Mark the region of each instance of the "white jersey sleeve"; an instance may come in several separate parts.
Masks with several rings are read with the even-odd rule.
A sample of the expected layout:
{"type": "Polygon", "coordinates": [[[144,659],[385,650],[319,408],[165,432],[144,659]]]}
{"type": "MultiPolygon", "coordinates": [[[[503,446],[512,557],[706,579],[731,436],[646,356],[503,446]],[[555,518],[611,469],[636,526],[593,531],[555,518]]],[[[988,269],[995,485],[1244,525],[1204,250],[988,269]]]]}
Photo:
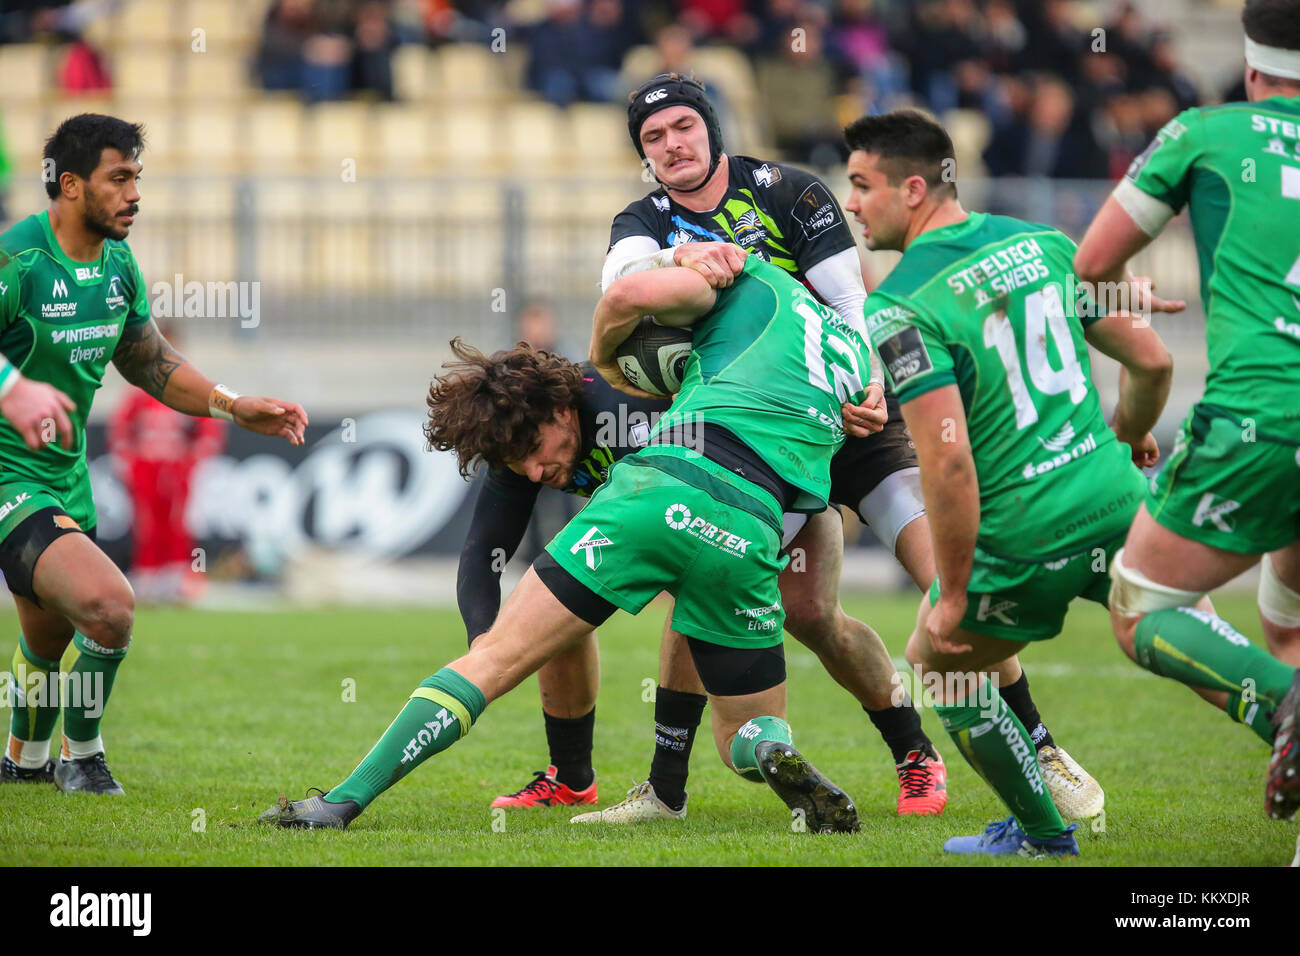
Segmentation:
{"type": "Polygon", "coordinates": [[[601,280],[602,292],[618,279],[626,275],[672,264],[673,249],[661,250],[654,237],[638,235],[622,238],[611,247],[604,262],[601,280]],[[667,252],[667,263],[663,262],[662,252],[667,252]]]}
{"type": "MultiPolygon", "coordinates": [[[[805,274],[809,283],[820,297],[835,310],[842,320],[860,333],[866,342],[870,342],[866,329],[863,311],[866,293],[861,270],[861,262],[856,248],[843,250],[808,268],[805,274]]],[[[883,371],[874,349],[872,349],[870,381],[883,384],[883,371]]]]}

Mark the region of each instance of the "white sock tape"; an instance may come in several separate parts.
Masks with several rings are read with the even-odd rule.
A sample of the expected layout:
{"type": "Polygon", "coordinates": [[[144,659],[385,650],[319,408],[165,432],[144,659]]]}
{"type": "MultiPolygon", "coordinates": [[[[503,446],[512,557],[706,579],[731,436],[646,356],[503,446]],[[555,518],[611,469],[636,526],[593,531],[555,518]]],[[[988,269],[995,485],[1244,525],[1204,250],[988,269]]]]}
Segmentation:
{"type": "Polygon", "coordinates": [[[1155,611],[1179,607],[1194,607],[1204,593],[1177,589],[1158,584],[1136,570],[1125,567],[1121,561],[1124,551],[1121,547],[1111,562],[1110,575],[1112,582],[1108,600],[1109,607],[1125,617],[1138,617],[1155,611]]]}
{"type": "Polygon", "coordinates": [[[1288,586],[1277,575],[1267,553],[1261,560],[1261,573],[1257,595],[1258,604],[1261,616],[1266,620],[1280,628],[1300,628],[1300,594],[1288,586]]]}

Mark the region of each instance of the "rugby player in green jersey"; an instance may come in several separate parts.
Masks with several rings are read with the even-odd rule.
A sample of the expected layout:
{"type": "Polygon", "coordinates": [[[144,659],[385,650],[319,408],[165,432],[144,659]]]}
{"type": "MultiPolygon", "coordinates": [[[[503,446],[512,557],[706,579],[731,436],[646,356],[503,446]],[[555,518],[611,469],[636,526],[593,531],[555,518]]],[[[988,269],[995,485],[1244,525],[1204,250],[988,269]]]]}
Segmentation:
{"type": "Polygon", "coordinates": [[[99,722],[131,640],[134,596],[125,577],[93,541],[97,522],[86,458],[85,424],[92,400],[111,360],[125,379],[176,410],[195,416],[221,416],[251,430],[301,444],[308,417],[299,405],[274,399],[243,397],[209,379],[168,345],[151,318],[145,282],[125,240],[138,209],[142,127],[108,116],[86,113],[66,120],[44,146],[48,210],[18,222],[0,238],[0,462],[0,567],[16,603],[21,631],[9,681],[15,700],[7,748],[0,762],[0,782],[53,782],[63,791],[122,794],[106,763],[99,722]],[[63,738],[58,766],[50,759],[51,735],[62,710],[63,738]],[[70,640],[78,653],[68,673],[60,679],[60,660],[70,640]]]}
{"type": "MultiPolygon", "coordinates": [[[[856,241],[830,189],[815,176],[790,166],[725,152],[717,116],[702,86],[677,74],[653,77],[629,97],[627,130],[660,186],[615,216],[601,284],[634,272],[674,265],[696,268],[715,286],[730,284],[735,258],[748,252],[785,269],[845,320],[860,326],[866,293],[856,241]]],[[[900,783],[898,814],[941,812],[947,801],[946,768],[922,729],[920,716],[906,692],[887,648],[873,628],[845,613],[838,599],[844,530],[836,508],[817,515],[786,515],[783,546],[804,560],[792,562],[780,581],[787,631],[815,652],[834,679],[853,695],[892,751],[900,783]]],[[[894,396],[887,395],[877,435],[849,438],[832,461],[831,503],[847,505],[893,555],[922,591],[936,576],[915,453],[894,396]]],[[[655,747],[649,777],[617,805],[575,817],[574,823],[622,823],[680,817],[685,813],[687,757],[706,699],[683,638],[669,630],[664,635],[655,705],[655,747]]],[[[1031,732],[1046,782],[1063,817],[1091,817],[1103,812],[1104,792],[1058,743],[1040,717],[1015,657],[998,665],[999,687],[1008,704],[1031,732]]],[[[585,658],[555,659],[539,672],[539,685],[550,706],[567,704],[575,716],[593,710],[596,693],[596,653],[593,639],[585,658]]],[[[844,409],[846,423],[868,423],[884,377],[875,357],[865,407],[844,409]]],[[[508,799],[522,801],[555,795],[564,779],[536,782],[508,799]]],[[[590,757],[590,713],[570,725],[584,727],[590,757]]],[[[547,714],[548,742],[564,740],[550,729],[558,723],[547,714]]]]}
{"type": "Polygon", "coordinates": [[[1276,818],[1289,819],[1300,806],[1300,680],[1293,669],[1300,665],[1300,0],[1250,0],[1244,6],[1247,102],[1189,109],[1170,122],[1131,167],[1091,224],[1074,261],[1079,278],[1096,283],[1122,283],[1129,258],[1146,246],[1185,205],[1189,211],[1200,267],[1209,367],[1204,394],[1185,420],[1170,458],[1148,490],[1123,548],[1112,565],[1111,615],[1117,638],[1127,654],[1151,671],[1183,681],[1274,746],[1265,807],[1276,818]],[[1255,565],[1261,563],[1257,607],[1272,656],[1254,647],[1225,620],[1193,609],[1199,598],[1255,565]]]}
{"type": "MultiPolygon", "coordinates": [[[[784,616],[777,579],[788,559],[780,553],[782,514],[791,511],[818,512],[826,508],[832,456],[843,442],[842,407],[863,401],[870,352],[862,336],[781,269],[752,256],[743,259],[733,284],[715,290],[696,270],[676,267],[630,275],[611,284],[596,307],[590,361],[614,387],[635,393],[613,361],[614,350],[647,313],[667,324],[694,325],[694,345],[680,393],[652,431],[649,446],[615,462],[587,505],[549,544],[470,651],[421,683],[392,724],[352,774],[327,793],[273,807],[261,819],[290,827],[343,828],[380,794],[415,767],[465,735],[486,706],[557,655],[573,648],[619,608],[636,614],[665,589],[675,597],[670,626],[684,635],[711,704],[715,741],[724,763],[748,780],[765,781],[816,832],[857,830],[859,821],[851,800],[795,750],[785,716],[784,616]]],[[[489,389],[479,399],[485,420],[507,419],[516,413],[495,403],[489,389]]]]}
{"type": "Polygon", "coordinates": [[[1028,646],[1059,634],[1069,602],[1078,596],[1106,603],[1108,558],[1119,546],[1141,498],[1145,480],[1133,461],[1151,462],[1156,452],[1149,433],[1167,397],[1172,363],[1156,332],[1123,312],[1100,317],[1087,298],[1076,308],[1072,241],[1050,227],[963,210],[953,180],[944,176],[954,157],[951,140],[938,124],[914,111],[858,119],[846,129],[852,190],[846,209],[863,225],[868,247],[903,251],[904,256],[864,305],[867,326],[917,447],[938,575],[922,602],[906,654],[935,696],[937,712],[963,755],[1013,812],[980,836],[949,839],[944,849],[958,853],[1073,855],[1079,847],[1048,795],[1027,731],[982,672],[1028,646]],[[1115,431],[1107,427],[1089,371],[1089,344],[1124,364],[1115,431]]]}

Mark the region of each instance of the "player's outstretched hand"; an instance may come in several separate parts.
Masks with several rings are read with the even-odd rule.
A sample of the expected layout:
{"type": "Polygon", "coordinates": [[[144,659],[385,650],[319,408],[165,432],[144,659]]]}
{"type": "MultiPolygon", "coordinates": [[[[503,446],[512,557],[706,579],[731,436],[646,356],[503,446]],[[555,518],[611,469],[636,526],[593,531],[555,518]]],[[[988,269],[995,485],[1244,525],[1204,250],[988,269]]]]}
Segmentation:
{"type": "Polygon", "coordinates": [[[1128,439],[1121,437],[1121,441],[1130,446],[1132,460],[1137,467],[1144,468],[1154,466],[1160,458],[1159,448],[1156,439],[1149,431],[1139,439],[1128,439]]]}
{"type": "Polygon", "coordinates": [[[304,432],[309,420],[304,409],[296,403],[263,397],[242,396],[235,400],[231,410],[235,423],[248,430],[260,434],[285,437],[292,445],[302,445],[304,441],[304,432]]]}
{"type": "Polygon", "coordinates": [[[937,653],[950,655],[967,652],[972,649],[970,645],[957,644],[952,637],[966,611],[966,599],[964,593],[950,599],[945,591],[927,614],[924,625],[924,629],[932,647],[937,653]]]}
{"type": "Polygon", "coordinates": [[[677,247],[674,252],[674,262],[679,266],[695,269],[706,279],[712,288],[724,288],[731,285],[738,274],[743,271],[748,251],[734,244],[725,242],[689,242],[677,247]]]}
{"type": "Polygon", "coordinates": [[[599,361],[592,355],[590,360],[597,371],[606,382],[615,389],[635,397],[657,399],[662,397],[634,386],[624,375],[616,360],[599,361]]]}
{"type": "Polygon", "coordinates": [[[76,409],[76,405],[69,396],[54,386],[20,376],[11,390],[0,402],[0,412],[22,437],[30,450],[38,451],[56,439],[65,449],[72,450],[75,439],[73,425],[67,413],[76,409]]]}
{"type": "Polygon", "coordinates": [[[865,438],[882,430],[888,418],[888,413],[884,398],[883,387],[878,383],[869,383],[866,395],[862,403],[857,405],[845,402],[841,410],[845,432],[854,437],[865,438]]]}

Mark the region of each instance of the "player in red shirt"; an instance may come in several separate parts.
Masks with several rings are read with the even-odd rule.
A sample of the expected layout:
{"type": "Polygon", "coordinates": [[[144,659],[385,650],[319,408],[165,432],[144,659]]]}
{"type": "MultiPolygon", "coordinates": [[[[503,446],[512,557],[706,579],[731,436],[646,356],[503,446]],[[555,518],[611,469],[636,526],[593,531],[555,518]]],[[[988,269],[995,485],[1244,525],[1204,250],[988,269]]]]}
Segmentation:
{"type": "MultiPolygon", "coordinates": [[[[191,573],[194,542],[184,522],[193,473],[200,462],[221,452],[225,445],[225,425],[220,419],[191,417],[174,411],[140,389],[132,387],[114,413],[109,423],[109,445],[133,505],[133,537],[132,584],[140,600],[173,603],[196,597],[201,588],[200,579],[191,573]]],[[[175,328],[163,332],[173,344],[177,337],[175,328]]]]}

